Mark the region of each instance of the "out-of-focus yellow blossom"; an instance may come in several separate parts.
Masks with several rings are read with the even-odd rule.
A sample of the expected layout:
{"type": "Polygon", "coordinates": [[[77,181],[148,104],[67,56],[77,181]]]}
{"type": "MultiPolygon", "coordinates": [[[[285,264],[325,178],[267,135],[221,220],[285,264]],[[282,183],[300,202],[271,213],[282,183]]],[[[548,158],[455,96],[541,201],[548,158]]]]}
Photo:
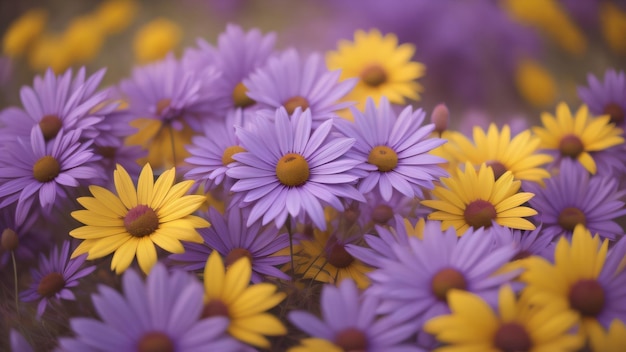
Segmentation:
{"type": "Polygon", "coordinates": [[[504,0],[502,3],[504,8],[508,11],[513,18],[522,23],[528,25],[538,28],[558,44],[565,50],[571,54],[580,55],[586,51],[587,45],[587,41],[579,27],[572,21],[558,1],[552,0],[504,0]]]}
{"type": "Polygon", "coordinates": [[[539,63],[533,60],[525,59],[520,62],[515,73],[515,83],[522,98],[532,105],[539,108],[544,108],[553,105],[557,97],[557,87],[554,79],[550,73],[539,63]]]}
{"type": "Polygon", "coordinates": [[[161,59],[165,57],[167,53],[173,50],[179,43],[181,39],[182,32],[179,26],[170,20],[163,18],[158,18],[146,24],[138,30],[134,38],[134,51],[137,62],[144,63],[161,59]]]}
{"type": "Polygon", "coordinates": [[[45,34],[33,44],[33,48],[28,56],[28,62],[32,69],[43,71],[49,67],[57,74],[66,70],[71,64],[71,60],[68,51],[65,50],[63,37],[58,34],[49,33],[45,34]]]}
{"type": "Polygon", "coordinates": [[[99,53],[104,43],[105,38],[105,34],[94,16],[90,15],[75,17],[68,26],[63,35],[63,47],[66,51],[72,63],[86,63],[94,59],[99,53]]]}
{"type": "Polygon", "coordinates": [[[127,28],[135,17],[139,7],[135,1],[127,0],[109,0],[101,3],[97,10],[92,14],[104,33],[109,34],[118,34],[127,28]]]}
{"type": "Polygon", "coordinates": [[[599,15],[602,34],[610,49],[621,55],[626,55],[626,12],[621,10],[618,6],[610,2],[602,2],[600,5],[599,15]]]}
{"type": "Polygon", "coordinates": [[[42,9],[31,9],[24,14],[12,23],[7,30],[3,38],[3,53],[10,57],[18,57],[24,54],[43,32],[44,31],[47,19],[47,12],[42,9]]]}

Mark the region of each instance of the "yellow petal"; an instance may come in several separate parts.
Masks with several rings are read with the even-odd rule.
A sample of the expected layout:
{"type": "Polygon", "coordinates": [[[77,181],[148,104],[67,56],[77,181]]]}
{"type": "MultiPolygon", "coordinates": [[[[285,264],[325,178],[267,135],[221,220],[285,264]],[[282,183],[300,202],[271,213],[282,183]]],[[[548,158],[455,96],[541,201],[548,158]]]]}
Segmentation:
{"type": "Polygon", "coordinates": [[[137,206],[137,194],[132,180],[130,176],[122,166],[118,164],[117,168],[114,172],[114,181],[117,192],[120,199],[124,205],[127,209],[131,209],[137,206]]]}
{"type": "Polygon", "coordinates": [[[136,254],[139,265],[142,271],[147,275],[150,271],[157,261],[157,255],[156,250],[153,243],[148,236],[143,236],[140,240],[137,247],[137,254],[136,254]]]}
{"type": "Polygon", "coordinates": [[[139,204],[150,205],[152,200],[153,191],[154,183],[154,177],[152,169],[148,162],[143,168],[140,174],[138,182],[137,191],[137,200],[139,204]]]}

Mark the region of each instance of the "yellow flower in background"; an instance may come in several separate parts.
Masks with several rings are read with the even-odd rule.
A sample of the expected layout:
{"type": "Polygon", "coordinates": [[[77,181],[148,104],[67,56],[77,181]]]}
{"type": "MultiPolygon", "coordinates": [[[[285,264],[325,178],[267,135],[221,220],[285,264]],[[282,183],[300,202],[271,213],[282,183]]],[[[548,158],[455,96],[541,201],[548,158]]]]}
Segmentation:
{"type": "Polygon", "coordinates": [[[592,351],[613,352],[622,352],[626,350],[626,326],[624,322],[616,318],[611,323],[607,331],[600,326],[595,325],[594,327],[596,330],[592,335],[599,337],[591,341],[592,351]]]}
{"type": "Polygon", "coordinates": [[[300,341],[301,345],[295,346],[288,349],[288,352],[317,352],[321,351],[328,352],[344,352],[344,349],[336,345],[330,341],[320,338],[305,338],[300,341]]]}
{"type": "Polygon", "coordinates": [[[425,69],[423,64],[411,61],[416,48],[410,44],[404,44],[398,45],[398,38],[393,34],[383,35],[376,29],[367,32],[360,30],[355,32],[353,42],[346,40],[339,41],[337,51],[329,52],[326,57],[327,65],[330,70],[341,70],[341,79],[356,77],[361,78],[352,91],[346,96],[345,101],[357,101],[357,108],[364,109],[366,97],[371,97],[377,105],[381,98],[386,97],[393,104],[404,104],[406,99],[418,100],[422,87],[415,80],[423,76],[425,69]]]}
{"type": "Polygon", "coordinates": [[[145,63],[162,59],[180,43],[182,35],[182,31],[178,25],[168,19],[162,18],[157,18],[146,24],[137,31],[134,38],[133,45],[135,57],[139,63],[145,63]]]}
{"type": "Polygon", "coordinates": [[[62,50],[66,51],[72,62],[72,64],[76,63],[83,64],[92,61],[100,52],[105,40],[105,34],[94,17],[90,15],[76,17],[72,19],[63,34],[63,43],[62,50]]]}
{"type": "Polygon", "coordinates": [[[126,145],[138,145],[148,150],[148,155],[145,160],[139,160],[139,164],[147,162],[157,168],[175,166],[190,155],[185,146],[191,143],[191,139],[195,132],[184,122],[180,121],[183,127],[179,130],[161,120],[146,118],[139,118],[130,122],[130,126],[137,129],[136,133],[126,138],[126,145]]]}
{"type": "Polygon", "coordinates": [[[56,73],[59,74],[65,71],[71,64],[71,59],[69,53],[64,48],[64,41],[62,35],[49,33],[44,33],[40,39],[35,42],[28,56],[29,65],[35,70],[44,71],[49,67],[56,73]]]}
{"type": "Polygon", "coordinates": [[[71,212],[72,217],[86,225],[70,231],[70,236],[84,240],[75,250],[72,258],[88,252],[88,259],[97,259],[113,253],[110,269],[119,274],[125,271],[136,257],[143,272],[147,274],[157,261],[156,245],[170,253],[184,253],[184,248],[180,241],[202,243],[203,239],[196,229],[210,226],[206,220],[191,214],[199,208],[205,198],[199,195],[185,195],[194,182],[186,181],[175,184],[175,168],[170,169],[162,173],[155,182],[152,168],[147,163],[142,169],[136,189],[130,176],[122,166],[118,165],[114,173],[114,181],[117,195],[104,188],[97,186],[89,186],[92,197],[81,197],[76,200],[87,209],[71,212]]]}
{"type": "Polygon", "coordinates": [[[93,15],[95,20],[104,33],[109,34],[118,34],[127,28],[131,23],[135,17],[139,7],[135,1],[129,0],[109,0],[101,3],[98,8],[94,11],[93,15]]]}
{"type": "Polygon", "coordinates": [[[10,25],[4,35],[3,40],[3,53],[10,57],[14,58],[24,55],[29,48],[43,33],[47,22],[47,12],[42,9],[31,9],[25,13],[10,25]]]}
{"type": "Polygon", "coordinates": [[[250,284],[252,270],[250,260],[246,257],[242,257],[226,269],[218,251],[214,251],[209,255],[204,272],[205,302],[203,313],[203,318],[218,316],[222,316],[229,319],[228,333],[235,338],[253,346],[264,348],[270,347],[270,341],[264,336],[277,336],[286,334],[287,330],[280,320],[266,311],[277,305],[286,298],[286,294],[282,292],[276,292],[277,287],[269,283],[250,284]]]}
{"type": "Polygon", "coordinates": [[[602,34],[610,49],[621,55],[626,55],[626,12],[614,3],[606,1],[600,2],[599,17],[599,22],[602,34]]]}
{"type": "Polygon", "coordinates": [[[543,108],[553,105],[557,97],[558,89],[554,78],[546,68],[536,61],[528,59],[525,59],[520,61],[516,69],[514,77],[517,89],[522,98],[534,107],[543,108]]]}

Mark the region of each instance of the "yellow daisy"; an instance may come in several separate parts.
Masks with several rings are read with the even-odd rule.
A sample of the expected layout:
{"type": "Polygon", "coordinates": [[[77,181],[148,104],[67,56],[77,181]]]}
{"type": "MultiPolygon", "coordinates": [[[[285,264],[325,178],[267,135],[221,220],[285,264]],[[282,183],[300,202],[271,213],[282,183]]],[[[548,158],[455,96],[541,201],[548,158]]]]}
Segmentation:
{"type": "Polygon", "coordinates": [[[435,199],[422,201],[422,204],[437,210],[428,215],[428,219],[442,221],[442,228],[454,227],[460,237],[470,226],[476,229],[482,227],[490,227],[493,220],[500,225],[516,229],[529,230],[535,229],[534,225],[523,217],[537,215],[536,210],[521,206],[535,195],[527,192],[518,192],[521,186],[521,181],[515,181],[511,171],[506,172],[495,181],[493,170],[484,163],[477,172],[470,162],[466,162],[464,170],[458,169],[448,178],[440,178],[441,185],[436,186],[432,193],[435,199]]]}
{"type": "Polygon", "coordinates": [[[131,126],[137,129],[136,133],[126,138],[126,144],[140,146],[145,148],[147,145],[148,154],[145,160],[139,160],[138,163],[149,163],[156,168],[175,166],[190,155],[185,147],[186,145],[191,144],[191,140],[194,133],[192,129],[182,120],[176,121],[181,123],[183,127],[179,130],[175,128],[169,123],[165,123],[161,120],[146,118],[139,118],[130,122],[131,126]]]}
{"type": "Polygon", "coordinates": [[[321,351],[330,352],[343,352],[344,350],[330,341],[320,338],[305,338],[300,341],[301,345],[292,347],[288,349],[288,352],[317,352],[321,351]]]}
{"type": "Polygon", "coordinates": [[[277,336],[286,334],[287,330],[280,320],[266,311],[274,307],[286,298],[286,294],[282,292],[276,292],[276,286],[269,283],[262,283],[250,285],[251,271],[251,264],[247,257],[242,257],[226,269],[218,251],[213,251],[207,261],[204,273],[205,302],[203,317],[224,316],[228,318],[230,322],[227,330],[230,335],[239,340],[254,346],[264,348],[270,348],[270,341],[264,336],[277,336]]]}
{"type": "Polygon", "coordinates": [[[554,152],[561,157],[568,157],[578,160],[591,174],[595,174],[597,170],[596,163],[590,153],[600,151],[624,143],[623,131],[610,122],[610,115],[605,115],[594,118],[590,115],[586,105],[582,105],[573,117],[567,104],[561,103],[557,105],[556,116],[544,112],[541,116],[543,127],[534,127],[533,132],[540,138],[541,142],[539,147],[554,152]]]}
{"type": "Polygon", "coordinates": [[[473,130],[473,141],[459,133],[452,133],[448,136],[449,142],[442,146],[452,155],[455,161],[462,164],[468,161],[477,168],[484,163],[491,167],[497,180],[505,171],[511,171],[516,180],[524,180],[538,182],[545,178],[549,178],[550,174],[541,166],[552,161],[552,156],[537,153],[540,140],[531,134],[530,130],[523,131],[512,138],[509,125],[504,125],[500,131],[492,122],[486,132],[480,127],[476,126],[473,130]]]}
{"type": "Polygon", "coordinates": [[[606,331],[599,326],[596,327],[601,330],[595,332],[599,338],[591,341],[592,351],[612,352],[622,352],[626,350],[626,327],[625,323],[618,319],[614,319],[606,331]]]}
{"type": "Polygon", "coordinates": [[[406,98],[418,100],[422,88],[415,80],[424,75],[425,68],[423,64],[411,61],[416,47],[410,44],[404,44],[398,45],[398,38],[392,34],[383,35],[376,29],[367,32],[359,30],[354,33],[354,42],[343,40],[338,43],[338,50],[328,53],[326,58],[328,69],[333,70],[341,70],[341,79],[358,77],[359,81],[351,92],[346,96],[345,100],[356,101],[358,109],[364,109],[366,97],[371,97],[378,104],[382,96],[386,97],[391,103],[404,104],[406,98]]]}
{"type": "Polygon", "coordinates": [[[191,214],[201,206],[205,198],[199,195],[185,195],[192,185],[194,181],[185,181],[174,184],[175,168],[165,171],[155,182],[151,166],[146,163],[141,172],[136,189],[130,176],[122,166],[118,165],[114,173],[114,181],[117,195],[104,188],[93,185],[89,187],[92,197],[81,197],[76,200],[87,210],[79,210],[71,213],[72,217],[86,225],[70,231],[72,237],[84,240],[73,253],[73,257],[88,253],[87,259],[97,259],[113,253],[110,269],[119,274],[125,271],[136,256],[141,270],[147,274],[157,261],[156,245],[170,253],[183,253],[184,249],[180,241],[187,241],[199,243],[204,242],[196,229],[210,226],[207,221],[191,214]]]}
{"type": "Polygon", "coordinates": [[[531,306],[523,297],[517,301],[514,291],[506,284],[499,290],[498,305],[498,312],[494,312],[490,306],[478,296],[467,291],[453,290],[448,294],[448,298],[451,314],[436,317],[428,321],[423,328],[426,332],[436,335],[437,339],[447,345],[434,351],[482,351],[486,352],[511,351],[545,352],[554,351],[577,351],[582,347],[583,341],[580,336],[567,334],[575,325],[577,321],[576,315],[568,311],[549,306],[538,309],[531,306]]]}

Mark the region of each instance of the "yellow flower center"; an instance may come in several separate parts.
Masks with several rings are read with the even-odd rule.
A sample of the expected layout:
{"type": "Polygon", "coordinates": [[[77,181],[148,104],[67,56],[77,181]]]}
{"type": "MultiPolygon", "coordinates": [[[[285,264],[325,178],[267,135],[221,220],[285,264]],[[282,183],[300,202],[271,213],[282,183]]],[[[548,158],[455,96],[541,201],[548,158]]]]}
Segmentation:
{"type": "Polygon", "coordinates": [[[387,172],[393,170],[397,166],[398,162],[398,155],[394,150],[387,146],[380,145],[373,148],[370,152],[368,158],[368,163],[372,164],[376,166],[380,172],[387,172]]]}
{"type": "Polygon", "coordinates": [[[596,279],[581,279],[571,286],[568,297],[571,308],[580,312],[583,316],[590,317],[594,317],[602,312],[605,304],[605,293],[604,289],[596,279]]]}
{"type": "Polygon", "coordinates": [[[621,124],[624,121],[626,113],[625,112],[621,106],[615,103],[611,102],[604,107],[603,112],[604,115],[610,115],[610,122],[614,123],[617,125],[621,124]]]}
{"type": "Polygon", "coordinates": [[[494,160],[486,161],[486,165],[491,167],[492,170],[494,174],[494,179],[496,180],[500,178],[507,170],[507,169],[503,164],[498,161],[494,160]]]}
{"type": "Polygon", "coordinates": [[[162,115],[163,112],[169,107],[171,103],[171,99],[167,98],[165,98],[160,100],[159,100],[156,105],[156,114],[158,115],[162,115]]]}
{"type": "Polygon", "coordinates": [[[388,78],[386,72],[382,66],[378,64],[373,64],[368,66],[361,72],[360,77],[363,82],[367,85],[373,87],[377,87],[388,81],[387,80],[388,78]]]}
{"type": "Polygon", "coordinates": [[[276,173],[277,177],[282,184],[287,186],[296,187],[304,184],[309,179],[310,171],[308,163],[303,156],[295,153],[288,153],[279,160],[276,166],[276,173]]]}
{"type": "Polygon", "coordinates": [[[238,153],[247,151],[242,147],[237,145],[233,145],[235,146],[230,146],[225,149],[222,156],[222,162],[225,167],[236,160],[232,156],[238,153]]]}
{"type": "Polygon", "coordinates": [[[342,351],[368,351],[368,341],[366,336],[361,330],[354,328],[348,328],[341,331],[336,334],[334,340],[334,344],[341,348],[342,351]]]}
{"type": "Polygon", "coordinates": [[[380,204],[373,209],[371,217],[374,222],[378,224],[387,224],[390,219],[392,219],[394,214],[393,209],[389,206],[385,204],[380,204]]]}
{"type": "Polygon", "coordinates": [[[204,305],[202,315],[202,319],[206,318],[219,316],[224,317],[229,317],[229,313],[228,306],[222,301],[218,299],[212,299],[204,305]]]}
{"type": "Polygon", "coordinates": [[[51,181],[55,179],[59,174],[61,170],[60,164],[54,157],[50,156],[44,156],[37,160],[33,166],[33,175],[36,180],[43,183],[51,181]]]}
{"type": "Polygon", "coordinates": [[[465,278],[463,274],[457,270],[452,268],[444,268],[436,273],[433,277],[431,281],[431,287],[432,293],[436,296],[438,300],[445,302],[447,301],[447,293],[452,289],[467,290],[467,283],[465,278]]]}
{"type": "Polygon", "coordinates": [[[124,226],[129,234],[135,237],[143,237],[151,234],[159,228],[159,219],[155,211],[147,205],[140,204],[129,210],[124,219],[124,226]]]}
{"type": "Polygon", "coordinates": [[[255,104],[256,102],[247,95],[248,90],[242,82],[240,82],[234,87],[232,94],[233,102],[236,107],[245,108],[255,104]]]}
{"type": "Polygon", "coordinates": [[[65,279],[61,274],[56,272],[52,272],[43,277],[40,282],[37,288],[37,292],[40,296],[45,297],[51,297],[62,290],[65,285],[65,279]]]}
{"type": "Polygon", "coordinates": [[[500,351],[509,352],[521,352],[530,351],[532,347],[532,340],[526,329],[518,323],[512,322],[501,324],[496,333],[494,339],[494,347],[500,351]]]}
{"type": "Polygon", "coordinates": [[[344,245],[337,242],[333,240],[327,248],[327,262],[337,268],[346,268],[354,261],[354,257],[348,253],[345,249],[344,245]]]}
{"type": "Polygon", "coordinates": [[[46,115],[40,120],[39,124],[44,138],[47,142],[48,141],[55,137],[58,133],[62,126],[62,120],[58,116],[54,115],[46,115]]]}
{"type": "Polygon", "coordinates": [[[13,229],[7,228],[5,229],[4,229],[1,235],[0,242],[0,247],[5,250],[7,251],[11,251],[16,250],[19,244],[19,236],[13,229]]]}
{"type": "Polygon", "coordinates": [[[558,217],[558,224],[564,229],[568,231],[573,231],[577,224],[581,224],[586,225],[586,218],[583,212],[577,208],[573,207],[567,207],[562,210],[558,217]]]}
{"type": "Polygon", "coordinates": [[[242,248],[235,248],[229,252],[224,261],[225,266],[228,267],[235,263],[235,262],[241,258],[246,257],[250,260],[250,263],[252,263],[252,256],[249,250],[242,248]]]}
{"type": "Polygon", "coordinates": [[[288,113],[289,115],[293,114],[296,108],[300,107],[303,111],[309,108],[309,103],[307,99],[301,96],[295,96],[290,98],[283,104],[283,105],[288,113]]]}
{"type": "Polygon", "coordinates": [[[567,156],[571,158],[577,158],[584,150],[584,146],[581,140],[578,136],[571,134],[562,137],[559,143],[559,150],[562,156],[567,156]]]}
{"type": "Polygon", "coordinates": [[[174,352],[175,350],[174,344],[169,336],[161,332],[153,331],[154,332],[149,332],[143,335],[137,345],[137,352],[174,352]]]}
{"type": "Polygon", "coordinates": [[[492,226],[492,220],[496,219],[497,215],[495,207],[490,202],[480,199],[478,199],[469,203],[466,208],[464,212],[464,218],[467,224],[471,226],[475,229],[482,227],[488,228],[492,226]]]}

